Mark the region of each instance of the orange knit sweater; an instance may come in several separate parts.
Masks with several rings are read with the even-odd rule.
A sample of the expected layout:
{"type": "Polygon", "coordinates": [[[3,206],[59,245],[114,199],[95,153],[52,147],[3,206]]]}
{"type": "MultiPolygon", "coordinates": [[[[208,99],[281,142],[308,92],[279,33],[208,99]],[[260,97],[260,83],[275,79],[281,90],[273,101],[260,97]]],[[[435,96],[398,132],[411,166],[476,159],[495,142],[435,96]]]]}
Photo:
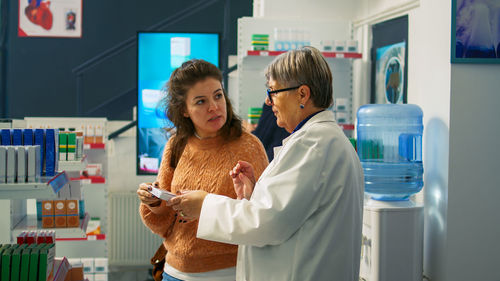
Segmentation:
{"type": "MultiPolygon", "coordinates": [[[[256,137],[244,131],[239,139],[229,142],[225,141],[220,137],[199,140],[196,136],[189,139],[178,163],[174,171],[169,165],[171,141],[167,142],[157,180],[160,184],[160,188],[174,192],[181,190],[204,190],[208,192],[236,198],[231,178],[228,173],[236,164],[238,160],[250,162],[254,167],[256,180],[268,164],[268,159],[262,144],[256,137]]],[[[145,225],[155,233],[165,238],[164,244],[168,252],[166,256],[167,263],[180,271],[192,273],[204,272],[236,266],[237,249],[236,245],[225,244],[196,238],[198,221],[180,223],[171,207],[167,206],[163,203],[155,208],[141,203],[139,211],[145,225]]]]}

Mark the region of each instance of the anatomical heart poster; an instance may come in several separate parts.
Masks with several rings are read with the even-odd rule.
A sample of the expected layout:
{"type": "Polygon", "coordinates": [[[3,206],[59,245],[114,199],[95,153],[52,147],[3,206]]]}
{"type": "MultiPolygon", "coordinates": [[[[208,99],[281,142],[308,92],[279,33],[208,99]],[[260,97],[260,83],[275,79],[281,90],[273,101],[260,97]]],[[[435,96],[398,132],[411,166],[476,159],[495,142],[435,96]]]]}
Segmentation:
{"type": "Polygon", "coordinates": [[[69,37],[80,38],[82,34],[82,0],[19,0],[19,16],[18,37],[69,37]]]}

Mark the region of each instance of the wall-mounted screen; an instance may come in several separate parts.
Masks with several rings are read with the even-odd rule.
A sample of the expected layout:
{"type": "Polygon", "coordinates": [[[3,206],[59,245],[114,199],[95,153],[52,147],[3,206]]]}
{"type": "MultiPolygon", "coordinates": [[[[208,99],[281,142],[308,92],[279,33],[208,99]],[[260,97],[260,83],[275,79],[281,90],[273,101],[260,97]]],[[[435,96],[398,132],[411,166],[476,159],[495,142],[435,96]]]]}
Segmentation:
{"type": "Polygon", "coordinates": [[[220,53],[219,34],[215,33],[186,33],[164,32],[139,32],[137,36],[137,88],[138,92],[137,107],[137,118],[138,122],[137,129],[137,174],[149,175],[157,173],[160,165],[164,146],[170,136],[164,128],[172,127],[172,123],[166,118],[164,104],[160,102],[165,98],[165,86],[172,72],[184,62],[191,59],[203,59],[219,66],[220,53]]]}

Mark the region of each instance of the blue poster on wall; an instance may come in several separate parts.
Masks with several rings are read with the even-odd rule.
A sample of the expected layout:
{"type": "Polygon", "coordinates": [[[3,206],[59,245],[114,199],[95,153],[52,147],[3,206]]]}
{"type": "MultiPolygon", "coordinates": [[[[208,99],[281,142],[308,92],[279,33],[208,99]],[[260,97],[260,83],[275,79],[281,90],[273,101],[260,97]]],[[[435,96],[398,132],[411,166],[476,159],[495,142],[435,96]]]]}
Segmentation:
{"type": "Polygon", "coordinates": [[[404,72],[405,66],[405,55],[406,41],[378,48],[376,50],[375,94],[375,103],[382,104],[390,103],[399,104],[403,103],[405,78],[404,72]]]}
{"type": "Polygon", "coordinates": [[[452,31],[451,62],[466,63],[500,63],[500,2],[492,0],[452,0],[452,31]]]}

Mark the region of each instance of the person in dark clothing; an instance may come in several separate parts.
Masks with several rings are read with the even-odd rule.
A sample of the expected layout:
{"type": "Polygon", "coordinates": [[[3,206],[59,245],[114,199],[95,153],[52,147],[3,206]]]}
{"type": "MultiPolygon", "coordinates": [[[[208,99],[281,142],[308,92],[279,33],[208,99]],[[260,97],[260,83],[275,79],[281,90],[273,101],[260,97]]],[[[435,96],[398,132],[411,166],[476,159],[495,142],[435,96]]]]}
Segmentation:
{"type": "Polygon", "coordinates": [[[251,133],[259,138],[259,139],[263,144],[267,155],[270,162],[274,159],[274,147],[282,145],[282,140],[291,135],[284,128],[278,127],[276,121],[276,117],[273,112],[271,106],[264,104],[262,110],[262,114],[257,125],[257,128],[251,133]]]}

